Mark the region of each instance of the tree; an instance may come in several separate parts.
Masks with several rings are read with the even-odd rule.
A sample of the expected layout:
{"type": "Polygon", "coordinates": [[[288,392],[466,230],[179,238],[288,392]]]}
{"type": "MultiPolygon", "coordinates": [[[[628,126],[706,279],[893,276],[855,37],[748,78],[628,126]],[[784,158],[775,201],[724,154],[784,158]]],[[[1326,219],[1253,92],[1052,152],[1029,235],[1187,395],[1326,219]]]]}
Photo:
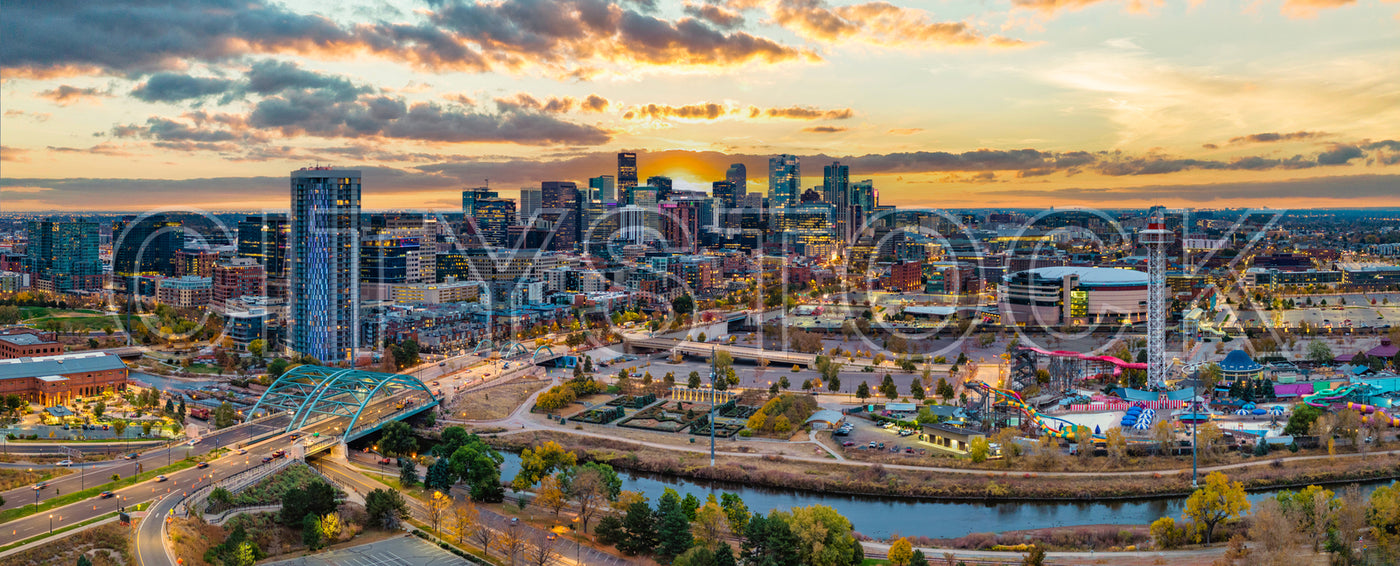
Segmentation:
{"type": "Polygon", "coordinates": [[[922,401],[925,397],[925,390],[920,380],[914,379],[916,380],[911,380],[910,387],[910,394],[915,400],[922,401]]]}
{"type": "Polygon", "coordinates": [[[506,528],[500,536],[499,548],[506,554],[512,564],[514,564],[516,556],[526,549],[525,533],[520,523],[512,522],[506,528]]]}
{"type": "Polygon", "coordinates": [[[1319,365],[1330,364],[1334,361],[1335,356],[1327,342],[1323,340],[1314,340],[1309,343],[1306,354],[1306,359],[1309,361],[1319,365]]]}
{"type": "Polygon", "coordinates": [[[432,527],[433,531],[438,531],[439,525],[442,518],[444,518],[452,502],[451,497],[439,491],[434,491],[427,501],[425,507],[428,520],[432,527]]]}
{"type": "Polygon", "coordinates": [[[402,495],[397,491],[386,489],[376,489],[369,492],[366,496],[366,511],[371,524],[376,524],[387,530],[394,528],[398,523],[408,512],[407,504],[402,495]]]}
{"type": "Polygon", "coordinates": [[[1040,546],[1031,546],[1028,550],[1022,561],[1022,566],[1043,566],[1046,555],[1046,552],[1040,546]]]}
{"type": "Polygon", "coordinates": [[[321,547],[322,535],[320,528],[320,522],[315,514],[309,513],[304,516],[302,523],[302,540],[309,550],[315,551],[321,547]]]}
{"type": "Polygon", "coordinates": [[[555,441],[548,441],[533,449],[527,448],[521,451],[521,469],[512,482],[512,488],[518,491],[525,491],[537,483],[544,477],[553,473],[557,470],[568,468],[576,464],[577,458],[575,454],[567,451],[555,441]]]}
{"type": "Polygon", "coordinates": [[[909,562],[909,566],[929,566],[927,559],[920,549],[914,549],[909,562]]]}
{"type": "MultiPolygon", "coordinates": [[[[622,521],[622,528],[623,538],[617,542],[618,549],[629,555],[645,554],[650,553],[655,549],[658,542],[658,536],[656,526],[656,519],[649,505],[644,502],[635,502],[628,507],[626,514],[622,521]]],[[[600,523],[600,531],[603,529],[600,523]]]]}
{"type": "MultiPolygon", "coordinates": [[[[1289,534],[1301,534],[1309,541],[1314,552],[1318,551],[1333,529],[1334,515],[1341,502],[1333,499],[1334,492],[1313,485],[1297,491],[1284,491],[1277,494],[1272,501],[1278,505],[1273,510],[1289,520],[1289,534]]],[[[1265,510],[1262,506],[1256,514],[1256,519],[1265,510]]]]}
{"type": "Polygon", "coordinates": [[[104,401],[99,400],[95,404],[92,410],[95,419],[100,420],[105,412],[106,408],[106,405],[104,401]]]}
{"type": "Polygon", "coordinates": [[[1161,419],[1153,425],[1152,432],[1152,437],[1154,441],[1158,443],[1162,452],[1162,455],[1167,456],[1172,454],[1172,446],[1176,441],[1176,434],[1174,426],[1169,419],[1161,419]]]}
{"type": "Polygon", "coordinates": [[[1205,484],[1196,490],[1188,497],[1183,514],[1187,519],[1204,526],[1207,544],[1213,543],[1213,531],[1218,524],[1239,518],[1251,509],[1241,482],[1230,482],[1225,474],[1217,471],[1207,475],[1205,484]]]}
{"type": "Polygon", "coordinates": [[[293,526],[304,520],[305,516],[309,514],[317,517],[334,512],[336,508],[336,489],[326,482],[318,479],[301,488],[293,488],[286,491],[282,498],[282,507],[279,518],[283,525],[293,526]]]}
{"type": "Polygon", "coordinates": [[[411,459],[405,458],[400,458],[398,462],[400,470],[400,477],[399,479],[401,487],[406,488],[411,487],[419,482],[416,464],[411,459]]]}
{"type": "Polygon", "coordinates": [[[738,495],[730,493],[722,493],[720,499],[722,508],[726,516],[726,519],[732,533],[737,536],[741,536],[745,533],[750,517],[750,513],[746,505],[738,495]]]}
{"type": "Polygon", "coordinates": [[[695,307],[694,299],[688,294],[676,298],[672,302],[672,308],[674,313],[678,315],[684,315],[692,313],[695,307]]]}
{"type": "Polygon", "coordinates": [[[424,484],[425,488],[445,491],[450,489],[453,482],[453,476],[449,458],[437,458],[432,465],[429,466],[424,478],[424,484]]]}
{"type": "Polygon", "coordinates": [[[256,358],[262,358],[265,352],[266,346],[266,341],[263,339],[255,339],[248,343],[248,351],[256,358]]]}
{"type": "Polygon", "coordinates": [[[1214,362],[1203,366],[1198,375],[1203,387],[1208,391],[1213,389],[1223,376],[1223,372],[1220,366],[1214,362]]]}
{"type": "Polygon", "coordinates": [[[870,388],[866,382],[862,382],[857,388],[856,393],[856,397],[864,401],[871,397],[870,388]]]}
{"type": "Polygon", "coordinates": [[[111,426],[117,438],[119,439],[123,436],[124,432],[128,426],[127,421],[118,419],[111,422],[111,426]]]}
{"type": "Polygon", "coordinates": [[[908,566],[912,559],[913,555],[913,549],[912,544],[906,537],[901,537],[893,542],[888,551],[888,559],[890,563],[896,566],[908,566]]]}
{"type": "Polygon", "coordinates": [[[381,453],[387,456],[406,455],[417,451],[417,440],[408,424],[402,421],[391,421],[384,424],[381,430],[381,436],[378,444],[381,453]]]}
{"type": "Polygon", "coordinates": [[[464,544],[472,535],[475,529],[480,522],[480,512],[474,504],[467,502],[455,505],[452,509],[452,515],[451,530],[458,544],[464,544]]]}
{"type": "Polygon", "coordinates": [[[701,385],[701,379],[700,375],[697,371],[693,371],[689,373],[688,379],[687,386],[692,389],[698,389],[701,385]]]}
{"type": "MultiPolygon", "coordinates": [[[[813,566],[846,566],[850,563],[855,547],[860,544],[854,539],[851,523],[834,509],[824,505],[814,505],[806,507],[797,507],[792,509],[790,517],[791,530],[798,540],[798,555],[802,558],[801,563],[813,566]]],[[[782,516],[781,511],[772,514],[782,516]]]]}
{"type": "Polygon", "coordinates": [[[1315,421],[1323,414],[1323,410],[1304,403],[1300,403],[1294,407],[1287,424],[1284,429],[1283,434],[1294,436],[1301,436],[1309,434],[1315,421]]]}
{"type": "Polygon", "coordinates": [[[559,480],[554,476],[546,476],[540,479],[538,488],[536,490],[536,503],[552,510],[557,517],[564,506],[568,505],[568,496],[560,484],[559,480]]]}
{"type": "Polygon", "coordinates": [[[582,532],[586,533],[590,519],[608,500],[615,499],[620,490],[621,480],[609,465],[590,462],[580,466],[574,466],[568,474],[561,474],[565,490],[577,503],[579,507],[578,515],[582,532]]]}
{"type": "Polygon", "coordinates": [[[1157,548],[1163,550],[1169,550],[1175,548],[1181,544],[1182,540],[1182,535],[1181,530],[1176,527],[1175,519],[1169,517],[1161,517],[1152,523],[1149,529],[1149,533],[1157,548]]]}
{"type": "Polygon", "coordinates": [[[222,429],[232,425],[236,422],[237,418],[235,410],[231,404],[227,402],[223,402],[214,410],[214,423],[216,429],[222,429]]]}
{"type": "Polygon", "coordinates": [[[335,513],[330,513],[321,517],[319,527],[322,535],[328,545],[337,542],[342,531],[342,525],[339,516],[335,513]]]}
{"type": "Polygon", "coordinates": [[[1114,465],[1119,465],[1125,460],[1128,450],[1126,438],[1123,433],[1121,428],[1116,427],[1108,430],[1105,434],[1105,441],[1108,460],[1114,465]]]}
{"type": "Polygon", "coordinates": [[[713,549],[721,540],[721,536],[725,530],[726,518],[723,510],[711,494],[706,503],[697,510],[694,522],[698,533],[698,537],[707,548],[713,549]]]}
{"type": "Polygon", "coordinates": [[[529,563],[535,566],[547,566],[556,560],[560,555],[557,549],[557,539],[545,531],[539,531],[532,536],[526,549],[526,557],[529,563]]]}
{"type": "MultiPolygon", "coordinates": [[[[256,562],[257,556],[256,546],[250,541],[244,541],[238,545],[233,557],[231,561],[225,563],[231,566],[251,566],[256,562]]],[[[86,556],[83,556],[78,563],[78,566],[85,566],[86,556]]],[[[91,562],[87,562],[86,566],[91,566],[91,562]]]]}
{"type": "Polygon", "coordinates": [[[981,463],[986,461],[990,453],[990,442],[984,437],[979,437],[973,439],[969,444],[968,455],[972,462],[977,463],[981,463]]]}
{"type": "Polygon", "coordinates": [[[688,518],[682,506],[681,497],[673,490],[667,489],[660,499],[656,510],[657,536],[658,544],[655,552],[664,564],[691,547],[693,540],[688,518]]]}

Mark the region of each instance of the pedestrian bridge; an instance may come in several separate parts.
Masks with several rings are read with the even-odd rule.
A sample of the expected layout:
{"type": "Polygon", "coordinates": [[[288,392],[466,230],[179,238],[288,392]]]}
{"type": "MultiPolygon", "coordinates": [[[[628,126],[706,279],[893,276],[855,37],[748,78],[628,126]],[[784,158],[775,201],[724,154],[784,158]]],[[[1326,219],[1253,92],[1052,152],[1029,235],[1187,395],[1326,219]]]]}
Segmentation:
{"type": "Polygon", "coordinates": [[[406,419],[440,404],[427,386],[414,376],[310,365],[302,365],[287,371],[267,389],[247,414],[249,420],[263,412],[270,414],[282,412],[292,415],[286,430],[292,432],[311,424],[333,419],[340,421],[335,424],[336,436],[341,436],[347,442],[369,434],[388,422],[406,419]]]}

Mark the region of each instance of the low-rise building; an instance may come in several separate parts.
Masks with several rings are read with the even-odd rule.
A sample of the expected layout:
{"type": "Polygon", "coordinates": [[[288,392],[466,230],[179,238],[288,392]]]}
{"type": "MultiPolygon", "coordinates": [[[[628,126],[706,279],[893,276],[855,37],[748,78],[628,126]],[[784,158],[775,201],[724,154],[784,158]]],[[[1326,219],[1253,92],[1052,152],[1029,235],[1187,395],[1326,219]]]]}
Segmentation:
{"type": "Polygon", "coordinates": [[[17,395],[26,400],[50,406],[65,404],[74,398],[96,396],[108,391],[121,391],[126,388],[128,369],[117,355],[101,352],[86,352],[42,357],[28,357],[0,360],[0,395],[17,395]]]}
{"type": "Polygon", "coordinates": [[[405,284],[395,285],[391,288],[391,300],[396,303],[405,304],[434,304],[477,301],[485,284],[478,281],[448,281],[441,283],[405,284]]]}
{"type": "Polygon", "coordinates": [[[0,330],[0,359],[8,359],[33,356],[39,356],[59,354],[63,352],[63,345],[54,340],[52,336],[35,330],[23,328],[0,330]]]}
{"type": "Polygon", "coordinates": [[[176,278],[167,278],[159,280],[156,285],[156,300],[160,303],[180,308],[190,308],[203,307],[209,304],[212,296],[212,285],[211,278],[190,275],[176,278]]]}
{"type": "Polygon", "coordinates": [[[919,439],[936,447],[961,455],[969,452],[971,442],[976,439],[986,439],[984,432],[967,429],[941,423],[922,424],[923,432],[919,435],[919,439]]]}

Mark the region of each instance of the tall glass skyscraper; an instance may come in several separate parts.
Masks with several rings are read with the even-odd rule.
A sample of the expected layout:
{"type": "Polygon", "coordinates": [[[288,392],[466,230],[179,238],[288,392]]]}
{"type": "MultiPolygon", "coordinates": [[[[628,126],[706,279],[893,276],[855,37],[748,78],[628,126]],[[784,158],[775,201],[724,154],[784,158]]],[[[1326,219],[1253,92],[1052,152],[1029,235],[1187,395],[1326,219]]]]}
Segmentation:
{"type": "Polygon", "coordinates": [[[352,362],[358,341],[361,171],[326,167],[302,168],[291,173],[291,239],[292,247],[291,316],[292,327],[290,347],[296,352],[310,355],[326,363],[341,361],[352,362]]]}
{"type": "Polygon", "coordinates": [[[747,183],[746,166],[742,163],[735,163],[730,165],[726,173],[726,181],[733,184],[736,201],[743,199],[747,193],[747,183]]]}
{"type": "Polygon", "coordinates": [[[23,268],[31,274],[33,286],[41,290],[58,293],[66,293],[74,291],[96,291],[102,289],[103,271],[98,248],[98,228],[97,223],[83,220],[60,220],[52,219],[27,222],[28,244],[23,268]]]}
{"type": "Polygon", "coordinates": [[[784,154],[769,159],[769,190],[770,206],[775,208],[795,205],[800,195],[800,162],[797,156],[784,154]]]}
{"type": "Polygon", "coordinates": [[[617,203],[617,194],[614,175],[604,175],[588,179],[589,194],[586,195],[585,202],[599,201],[613,203],[617,203]]]}
{"type": "Polygon", "coordinates": [[[618,170],[616,183],[619,193],[626,193],[627,189],[634,187],[638,184],[638,180],[637,157],[635,153],[627,152],[617,154],[617,162],[618,170]]]}
{"type": "Polygon", "coordinates": [[[836,214],[835,221],[836,234],[843,239],[849,235],[849,209],[850,200],[849,167],[834,161],[832,164],[824,167],[823,201],[833,206],[836,214]]]}

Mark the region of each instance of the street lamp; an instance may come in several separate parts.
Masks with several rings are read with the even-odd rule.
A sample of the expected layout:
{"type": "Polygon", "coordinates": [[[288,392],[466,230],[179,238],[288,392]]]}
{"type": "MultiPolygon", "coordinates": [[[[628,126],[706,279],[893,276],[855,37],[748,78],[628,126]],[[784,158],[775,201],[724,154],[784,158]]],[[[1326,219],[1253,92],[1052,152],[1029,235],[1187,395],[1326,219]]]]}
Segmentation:
{"type": "Polygon", "coordinates": [[[52,535],[53,529],[53,514],[51,513],[48,515],[50,526],[49,534],[52,535]]]}

